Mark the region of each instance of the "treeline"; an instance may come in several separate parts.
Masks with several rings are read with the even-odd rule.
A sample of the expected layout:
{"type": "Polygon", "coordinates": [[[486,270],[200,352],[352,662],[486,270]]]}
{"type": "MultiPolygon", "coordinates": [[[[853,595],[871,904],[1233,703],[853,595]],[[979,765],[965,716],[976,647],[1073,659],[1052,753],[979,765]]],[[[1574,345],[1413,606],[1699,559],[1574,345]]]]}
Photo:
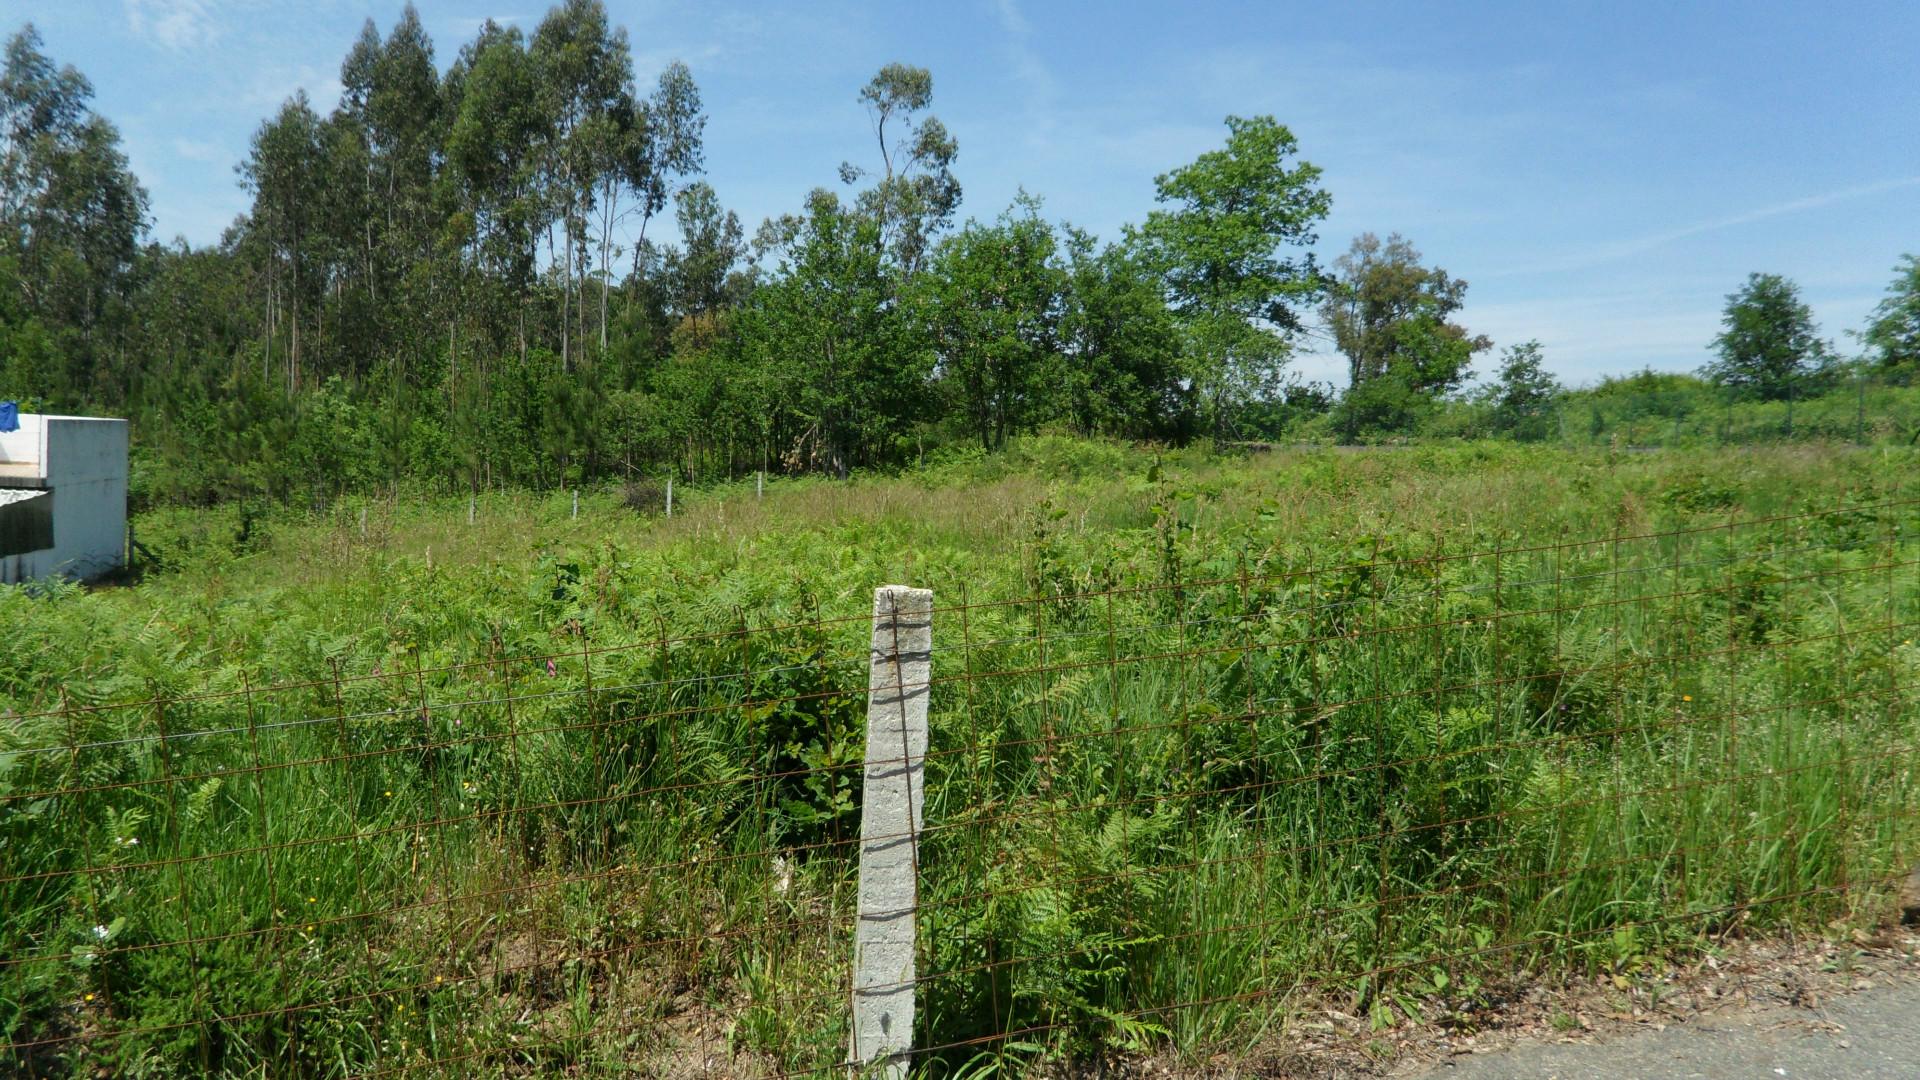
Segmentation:
{"type": "MultiPolygon", "coordinates": [[[[83,75],[48,58],[31,26],[9,39],[0,84],[0,393],[36,408],[117,412],[135,419],[138,488],[151,498],[200,500],[243,495],[313,499],[413,479],[447,487],[546,486],[662,472],[698,477],[757,469],[834,472],[898,463],[943,443],[992,447],[1035,429],[1178,442],[1201,436],[1262,440],[1307,431],[1351,440],[1421,429],[1465,396],[1485,403],[1490,432],[1536,437],[1561,394],[1533,344],[1507,350],[1489,387],[1468,388],[1472,360],[1492,345],[1455,321],[1468,289],[1399,237],[1363,236],[1327,268],[1311,254],[1332,199],[1289,131],[1271,117],[1228,118],[1224,145],[1156,178],[1156,208],[1109,242],[1047,219],[1026,194],[989,220],[959,220],[958,143],[932,113],[933,79],[925,69],[888,64],[857,94],[871,121],[871,154],[751,233],[701,177],[705,112],[688,68],[636,73],[628,41],[597,0],[565,0],[528,33],[488,21],[444,68],[411,6],[384,34],[370,21],[343,58],[339,105],[324,115],[298,94],[259,127],[237,172],[252,205],[210,248],[150,241],[147,199],[83,75]],[[1287,363],[1316,326],[1350,359],[1345,388],[1300,383],[1287,363]]],[[[1765,396],[1798,382],[1742,372],[1784,370],[1775,337],[1796,335],[1792,295],[1713,374],[1736,392],[1765,396]]],[[[1911,370],[1920,329],[1920,269],[1909,259],[1867,345],[1887,371],[1911,370]]],[[[1831,365],[1800,341],[1787,368],[1831,365]]]]}

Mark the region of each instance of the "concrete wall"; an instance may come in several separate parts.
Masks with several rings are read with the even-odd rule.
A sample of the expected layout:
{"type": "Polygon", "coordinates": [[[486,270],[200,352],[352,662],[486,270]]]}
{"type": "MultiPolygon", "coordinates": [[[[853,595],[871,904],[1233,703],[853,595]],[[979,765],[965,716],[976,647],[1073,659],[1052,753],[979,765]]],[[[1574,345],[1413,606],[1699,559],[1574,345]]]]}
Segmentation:
{"type": "Polygon", "coordinates": [[[128,464],[128,424],[120,419],[22,414],[18,431],[0,434],[0,487],[51,490],[54,547],[0,558],[0,583],[15,583],[58,575],[81,579],[99,576],[121,565],[124,560],[128,464]]]}

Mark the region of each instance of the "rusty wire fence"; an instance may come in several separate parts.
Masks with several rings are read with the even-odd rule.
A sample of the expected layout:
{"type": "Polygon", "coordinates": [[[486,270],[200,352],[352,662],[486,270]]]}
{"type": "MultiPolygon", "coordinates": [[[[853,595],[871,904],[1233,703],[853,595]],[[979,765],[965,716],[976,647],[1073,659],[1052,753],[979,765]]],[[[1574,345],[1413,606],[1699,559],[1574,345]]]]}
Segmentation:
{"type": "MultiPolygon", "coordinates": [[[[1232,575],[1025,598],[935,595],[923,823],[912,837],[919,880],[910,1063],[916,1075],[1016,1075],[1046,1061],[1257,1047],[1309,1003],[1334,1002],[1384,1025],[1476,1014],[1525,979],[1572,969],[1633,978],[1728,936],[1879,919],[1914,853],[1919,502],[1893,500],[1639,535],[1572,537],[1466,553],[1402,537],[1364,559],[1298,566],[1252,551],[1232,575]]],[[[130,675],[120,701],[57,701],[6,716],[0,750],[0,1070],[15,1074],[831,1076],[846,1072],[872,616],[859,596],[840,615],[658,637],[654,642],[400,671],[338,671],[327,679],[196,686],[130,675]]]]}

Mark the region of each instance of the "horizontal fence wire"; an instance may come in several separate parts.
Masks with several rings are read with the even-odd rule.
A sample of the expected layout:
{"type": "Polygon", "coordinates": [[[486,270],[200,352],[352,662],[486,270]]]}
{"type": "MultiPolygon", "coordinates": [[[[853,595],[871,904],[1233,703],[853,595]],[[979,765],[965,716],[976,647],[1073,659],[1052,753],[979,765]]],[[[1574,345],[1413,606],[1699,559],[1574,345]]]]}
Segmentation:
{"type": "MultiPolygon", "coordinates": [[[[1488,988],[1523,971],[1602,970],[1630,979],[1729,935],[1882,916],[1915,851],[1913,677],[1920,672],[1920,502],[1892,499],[1674,529],[1460,551],[1408,543],[1362,560],[1302,565],[1250,550],[1233,570],[1018,597],[935,596],[925,823],[918,831],[916,1072],[931,1076],[1117,1053],[1186,1053],[1272,1031],[1289,1010],[1327,1000],[1386,1025],[1490,1008],[1488,988]]],[[[0,719],[1,1064],[27,1077],[132,1071],[352,1075],[658,1074],[769,1077],[842,1075],[847,1062],[861,778],[870,761],[864,745],[870,614],[755,620],[736,611],[727,624],[609,645],[281,681],[231,670],[200,690],[133,689],[124,701],[21,701],[0,719]]]]}

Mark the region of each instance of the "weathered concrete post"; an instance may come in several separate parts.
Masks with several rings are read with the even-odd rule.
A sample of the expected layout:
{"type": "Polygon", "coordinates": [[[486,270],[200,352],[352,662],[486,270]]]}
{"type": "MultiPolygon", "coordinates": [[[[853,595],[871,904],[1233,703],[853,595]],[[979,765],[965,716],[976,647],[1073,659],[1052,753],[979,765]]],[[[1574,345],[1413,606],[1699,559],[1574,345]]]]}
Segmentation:
{"type": "Polygon", "coordinates": [[[670,474],[666,481],[665,500],[665,517],[671,518],[673,510],[673,478],[670,474]]]}
{"type": "Polygon", "coordinates": [[[914,1027],[916,965],[917,843],[922,821],[931,649],[932,590],[886,585],[876,590],[873,613],[868,726],[864,773],[853,989],[852,1060],[888,1080],[902,1080],[907,1074],[914,1027]]]}

